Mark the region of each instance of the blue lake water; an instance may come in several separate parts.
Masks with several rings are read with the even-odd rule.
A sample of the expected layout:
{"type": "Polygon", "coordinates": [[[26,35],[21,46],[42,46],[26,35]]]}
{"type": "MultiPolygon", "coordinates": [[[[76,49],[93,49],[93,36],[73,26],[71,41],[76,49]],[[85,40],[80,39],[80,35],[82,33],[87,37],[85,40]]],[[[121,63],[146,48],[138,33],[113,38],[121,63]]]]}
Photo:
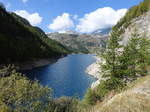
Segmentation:
{"type": "Polygon", "coordinates": [[[39,80],[40,83],[45,86],[45,85],[53,89],[53,93],[56,98],[63,96],[78,96],[82,99],[85,93],[90,86],[95,80],[94,78],[88,75],[85,71],[88,66],[96,61],[93,55],[85,54],[75,54],[73,55],[69,55],[63,58],[59,59],[56,63],[46,66],[38,68],[32,70],[26,71],[25,72],[29,78],[33,80],[35,79],[39,80]]]}

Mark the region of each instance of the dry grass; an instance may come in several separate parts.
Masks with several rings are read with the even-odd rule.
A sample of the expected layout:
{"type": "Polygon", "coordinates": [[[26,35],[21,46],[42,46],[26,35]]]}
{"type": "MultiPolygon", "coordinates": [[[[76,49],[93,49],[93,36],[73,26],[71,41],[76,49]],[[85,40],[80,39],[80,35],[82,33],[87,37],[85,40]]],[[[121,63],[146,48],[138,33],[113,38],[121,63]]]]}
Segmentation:
{"type": "Polygon", "coordinates": [[[116,98],[111,104],[107,105],[105,105],[101,110],[100,108],[100,112],[150,112],[150,99],[147,99],[144,95],[136,94],[123,94],[125,95],[121,95],[117,97],[116,98]]]}
{"type": "Polygon", "coordinates": [[[150,112],[150,76],[146,76],[146,77],[141,78],[134,82],[129,85],[129,89],[121,93],[116,95],[110,99],[109,100],[107,99],[102,103],[97,104],[90,112],[150,112]]]}

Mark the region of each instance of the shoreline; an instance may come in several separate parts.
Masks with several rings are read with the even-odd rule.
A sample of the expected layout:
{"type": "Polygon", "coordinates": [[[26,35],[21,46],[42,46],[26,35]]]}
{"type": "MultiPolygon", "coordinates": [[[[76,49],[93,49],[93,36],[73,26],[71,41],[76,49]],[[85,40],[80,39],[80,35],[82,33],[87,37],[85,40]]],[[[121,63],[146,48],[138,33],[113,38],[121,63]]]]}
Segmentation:
{"type": "Polygon", "coordinates": [[[100,57],[96,56],[93,57],[96,59],[96,62],[95,62],[87,67],[86,72],[87,74],[97,79],[96,81],[91,84],[91,89],[96,89],[96,88],[100,83],[100,82],[102,79],[100,74],[101,70],[100,72],[100,67],[99,63],[102,61],[100,57]]]}
{"type": "Polygon", "coordinates": [[[65,57],[67,55],[63,55],[63,56],[52,58],[38,59],[32,60],[34,61],[29,61],[22,63],[16,63],[14,64],[17,70],[19,71],[23,71],[30,70],[40,67],[46,66],[52,64],[56,62],[61,58],[65,57]]]}
{"type": "Polygon", "coordinates": [[[40,67],[47,66],[47,65],[55,63],[57,60],[58,59],[36,59],[38,60],[30,61],[20,64],[15,64],[17,70],[21,71],[30,70],[40,67]]]}

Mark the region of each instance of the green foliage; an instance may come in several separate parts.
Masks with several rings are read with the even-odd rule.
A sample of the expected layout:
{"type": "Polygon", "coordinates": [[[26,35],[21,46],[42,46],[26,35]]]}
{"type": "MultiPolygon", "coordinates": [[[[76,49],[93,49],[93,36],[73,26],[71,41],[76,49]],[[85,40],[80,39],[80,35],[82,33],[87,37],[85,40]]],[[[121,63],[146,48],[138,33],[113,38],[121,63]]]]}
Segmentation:
{"type": "Polygon", "coordinates": [[[134,6],[128,10],[128,11],[124,17],[117,23],[118,24],[113,27],[113,31],[118,32],[120,34],[122,34],[124,31],[130,24],[133,19],[140,16],[141,15],[150,10],[150,0],[144,0],[144,1],[139,4],[140,5],[134,6]]]}
{"type": "Polygon", "coordinates": [[[10,76],[10,74],[14,71],[15,67],[14,65],[7,65],[9,66],[4,67],[6,66],[2,67],[4,66],[0,67],[0,78],[3,77],[10,76]]]}
{"type": "Polygon", "coordinates": [[[83,100],[85,104],[91,105],[95,105],[97,103],[95,102],[102,101],[103,101],[105,96],[109,94],[111,91],[116,90],[114,91],[119,91],[124,88],[125,84],[124,82],[119,79],[115,78],[111,79],[110,79],[103,81],[103,79],[95,90],[91,89],[89,89],[85,95],[84,100],[83,100]]]}
{"type": "Polygon", "coordinates": [[[55,103],[57,107],[57,109],[56,107],[54,112],[80,112],[78,111],[79,107],[79,101],[75,98],[62,97],[58,99],[55,101],[55,103]]]}
{"type": "Polygon", "coordinates": [[[51,90],[47,87],[43,87],[36,81],[37,82],[33,82],[29,80],[25,77],[24,78],[21,74],[14,72],[12,72],[11,76],[7,77],[0,78],[0,110],[4,110],[7,112],[15,111],[16,112],[24,112],[22,111],[30,112],[28,111],[36,112],[40,112],[45,109],[48,108],[48,105],[51,104],[51,90]]]}
{"type": "Polygon", "coordinates": [[[89,88],[84,97],[83,103],[84,102],[86,104],[90,105],[94,105],[98,99],[98,96],[95,91],[90,88],[89,88]]]}
{"type": "Polygon", "coordinates": [[[84,99],[87,104],[93,105],[98,101],[103,101],[104,97],[110,93],[112,91],[120,92],[120,91],[126,87],[127,83],[128,83],[138,78],[139,77],[144,76],[148,74],[148,68],[150,65],[150,39],[142,37],[137,34],[133,34],[131,38],[126,46],[121,46],[119,43],[121,39],[117,33],[112,32],[110,39],[108,41],[107,47],[104,53],[101,55],[104,61],[106,62],[102,63],[101,64],[101,74],[104,79],[105,77],[105,80],[102,80],[99,85],[95,90],[92,90],[90,89],[85,96],[85,99],[84,99]]]}
{"type": "Polygon", "coordinates": [[[102,72],[101,71],[102,76],[106,78],[106,77],[109,78],[122,78],[122,74],[120,74],[120,65],[119,58],[120,54],[119,49],[122,49],[122,46],[119,45],[119,41],[121,40],[118,35],[118,33],[114,32],[111,33],[111,37],[108,41],[107,47],[104,53],[101,55],[102,57],[105,61],[106,62],[101,64],[102,72]]]}
{"type": "Polygon", "coordinates": [[[105,78],[108,79],[112,79],[127,80],[132,77],[132,78],[136,78],[137,76],[146,75],[147,73],[147,66],[149,65],[150,53],[150,40],[141,36],[140,36],[137,34],[133,34],[131,38],[126,46],[121,46],[119,43],[121,39],[120,38],[118,34],[119,33],[116,33],[112,32],[111,37],[108,42],[108,44],[106,50],[102,56],[102,57],[105,61],[105,63],[102,63],[101,67],[102,71],[101,75],[105,78]]]}

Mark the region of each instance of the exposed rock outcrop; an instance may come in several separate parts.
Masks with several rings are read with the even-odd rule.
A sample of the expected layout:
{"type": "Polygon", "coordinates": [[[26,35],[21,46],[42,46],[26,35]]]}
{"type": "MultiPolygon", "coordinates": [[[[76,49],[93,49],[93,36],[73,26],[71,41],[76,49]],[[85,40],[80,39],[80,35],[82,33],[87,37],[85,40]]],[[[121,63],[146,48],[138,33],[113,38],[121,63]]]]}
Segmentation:
{"type": "Polygon", "coordinates": [[[141,35],[142,37],[142,35],[148,38],[150,38],[150,11],[148,11],[148,12],[132,20],[130,25],[125,29],[125,32],[120,36],[124,38],[123,39],[121,43],[124,45],[126,45],[129,40],[134,32],[135,33],[136,33],[141,35]]]}
{"type": "Polygon", "coordinates": [[[96,62],[90,65],[86,70],[87,73],[92,76],[96,78],[97,80],[96,81],[92,83],[91,88],[94,89],[99,85],[101,80],[102,80],[102,75],[100,74],[101,70],[100,67],[100,63],[102,63],[103,62],[101,58],[97,56],[95,56],[96,60],[96,62]]]}

